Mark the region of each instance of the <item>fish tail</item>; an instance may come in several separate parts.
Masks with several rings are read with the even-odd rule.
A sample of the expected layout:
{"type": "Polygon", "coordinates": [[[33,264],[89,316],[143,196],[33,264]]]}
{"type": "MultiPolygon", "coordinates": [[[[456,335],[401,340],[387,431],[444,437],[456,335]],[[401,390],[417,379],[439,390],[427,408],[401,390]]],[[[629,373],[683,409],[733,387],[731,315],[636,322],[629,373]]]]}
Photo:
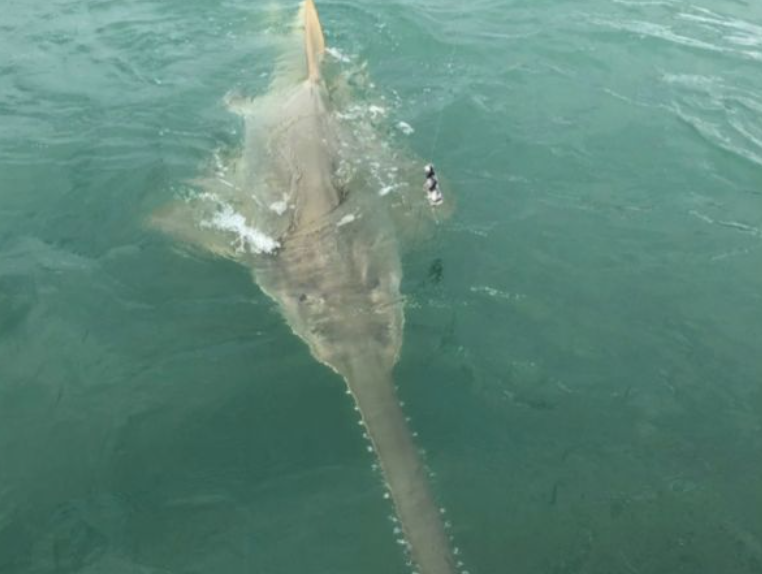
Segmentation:
{"type": "Polygon", "coordinates": [[[325,41],[317,10],[313,0],[305,0],[302,9],[304,28],[305,51],[308,68],[308,77],[311,82],[317,82],[321,79],[320,66],[325,50],[325,41]]]}

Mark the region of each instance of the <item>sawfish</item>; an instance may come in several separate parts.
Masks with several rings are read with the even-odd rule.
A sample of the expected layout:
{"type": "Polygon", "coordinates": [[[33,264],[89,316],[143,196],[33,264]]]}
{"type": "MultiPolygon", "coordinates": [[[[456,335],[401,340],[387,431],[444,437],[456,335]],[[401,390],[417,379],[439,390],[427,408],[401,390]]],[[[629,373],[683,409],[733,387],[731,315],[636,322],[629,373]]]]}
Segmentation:
{"type": "Polygon", "coordinates": [[[152,224],[175,238],[247,266],[262,291],[276,302],[291,329],[306,343],[314,357],[343,377],[353,397],[382,472],[413,563],[421,574],[455,574],[457,567],[441,515],[430,488],[428,474],[397,398],[392,372],[403,342],[404,300],[401,291],[400,230],[415,212],[430,212],[418,184],[411,193],[386,193],[391,186],[378,190],[381,172],[394,175],[398,181],[414,177],[422,183],[423,165],[402,159],[366,129],[350,129],[345,105],[350,89],[340,79],[328,80],[325,75],[325,40],[314,0],[302,2],[292,41],[276,65],[269,91],[258,97],[227,96],[229,110],[242,116],[244,129],[241,152],[225,159],[215,174],[194,181],[197,192],[161,207],[151,218],[152,224]],[[416,208],[416,197],[425,204],[416,208]]]}

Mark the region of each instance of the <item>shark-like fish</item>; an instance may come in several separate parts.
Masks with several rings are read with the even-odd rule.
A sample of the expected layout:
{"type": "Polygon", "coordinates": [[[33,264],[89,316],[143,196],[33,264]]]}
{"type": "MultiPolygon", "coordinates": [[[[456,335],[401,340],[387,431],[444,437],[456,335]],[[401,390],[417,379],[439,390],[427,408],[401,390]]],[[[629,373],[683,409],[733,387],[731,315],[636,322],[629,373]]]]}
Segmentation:
{"type": "MultiPolygon", "coordinates": [[[[421,189],[395,198],[378,189],[378,172],[381,166],[404,180],[415,162],[405,162],[362,130],[349,129],[337,108],[347,92],[341,81],[328,82],[324,77],[325,38],[313,0],[307,0],[301,5],[294,48],[287,50],[279,62],[269,92],[255,99],[228,97],[229,108],[243,117],[245,131],[241,154],[227,161],[216,175],[196,181],[201,191],[188,199],[171,202],[153,215],[152,224],[174,237],[249,266],[257,284],[279,307],[292,331],[305,341],[314,357],[343,377],[356,403],[385,480],[412,560],[421,574],[453,574],[458,571],[439,509],[432,495],[425,468],[396,395],[392,374],[403,340],[404,311],[400,285],[402,274],[398,241],[400,213],[412,220],[419,196],[422,212],[430,212],[421,189]]],[[[419,185],[423,178],[423,164],[416,164],[415,177],[419,185]]]]}

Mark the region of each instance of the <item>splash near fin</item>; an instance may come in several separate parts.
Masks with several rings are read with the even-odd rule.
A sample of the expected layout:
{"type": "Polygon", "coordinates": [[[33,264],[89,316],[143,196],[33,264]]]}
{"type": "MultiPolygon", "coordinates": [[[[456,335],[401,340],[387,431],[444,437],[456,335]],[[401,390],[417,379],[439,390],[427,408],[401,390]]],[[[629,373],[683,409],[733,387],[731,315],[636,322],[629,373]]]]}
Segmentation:
{"type": "Polygon", "coordinates": [[[320,66],[325,50],[325,44],[323,32],[315,5],[313,0],[305,0],[303,7],[303,14],[305,45],[305,49],[308,67],[309,80],[317,83],[320,79],[320,66]]]}

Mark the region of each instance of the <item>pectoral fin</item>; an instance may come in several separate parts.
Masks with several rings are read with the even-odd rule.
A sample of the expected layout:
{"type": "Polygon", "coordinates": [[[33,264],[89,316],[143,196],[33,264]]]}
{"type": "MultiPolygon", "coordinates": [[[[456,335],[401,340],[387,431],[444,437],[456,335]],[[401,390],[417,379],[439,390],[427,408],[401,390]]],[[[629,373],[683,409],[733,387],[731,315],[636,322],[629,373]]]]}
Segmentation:
{"type": "Polygon", "coordinates": [[[229,195],[207,191],[193,195],[186,199],[175,199],[159,209],[148,219],[150,225],[177,240],[218,256],[239,261],[243,261],[257,255],[275,253],[280,247],[280,241],[257,228],[253,211],[250,205],[244,205],[236,201],[229,195]]]}
{"type": "Polygon", "coordinates": [[[198,198],[186,199],[177,199],[173,200],[156,210],[148,219],[148,224],[154,228],[182,243],[217,256],[232,259],[236,258],[236,247],[231,237],[202,222],[211,220],[213,215],[211,205],[206,205],[204,200],[198,198]]]}

